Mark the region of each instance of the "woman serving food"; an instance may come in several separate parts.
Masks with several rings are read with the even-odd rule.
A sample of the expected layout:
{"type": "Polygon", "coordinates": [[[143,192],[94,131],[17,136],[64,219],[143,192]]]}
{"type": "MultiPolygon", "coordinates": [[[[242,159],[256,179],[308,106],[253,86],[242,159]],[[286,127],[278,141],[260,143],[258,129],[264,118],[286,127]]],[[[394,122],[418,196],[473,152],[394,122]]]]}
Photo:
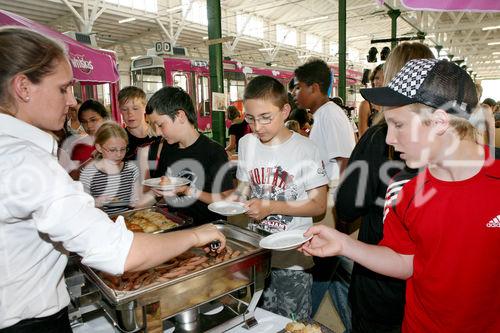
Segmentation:
{"type": "Polygon", "coordinates": [[[20,28],[6,27],[0,29],[0,257],[0,332],[71,332],[67,314],[69,299],[62,273],[67,263],[67,250],[81,255],[84,264],[114,275],[121,274],[125,271],[138,271],[159,265],[193,247],[203,246],[213,240],[220,240],[222,245],[219,251],[225,246],[225,238],[212,224],[193,229],[158,235],[135,233],[127,230],[123,222],[113,223],[105,213],[94,207],[94,199],[84,192],[81,183],[73,181],[57,161],[57,144],[50,132],[63,128],[69,107],[76,105],[72,90],[73,79],[71,67],[64,48],[56,42],[32,31],[20,28]]]}

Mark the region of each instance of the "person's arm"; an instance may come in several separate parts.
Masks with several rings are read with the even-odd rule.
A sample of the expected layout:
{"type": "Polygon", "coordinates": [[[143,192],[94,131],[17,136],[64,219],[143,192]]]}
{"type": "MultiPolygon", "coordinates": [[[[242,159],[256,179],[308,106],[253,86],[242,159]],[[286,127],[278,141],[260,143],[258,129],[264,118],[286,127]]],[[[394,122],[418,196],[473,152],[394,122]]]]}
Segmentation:
{"type": "MultiPolygon", "coordinates": [[[[145,179],[149,179],[150,178],[149,167],[149,162],[148,157],[150,149],[150,145],[143,147],[139,147],[137,151],[137,156],[139,171],[139,183],[143,184],[142,183],[145,179]]],[[[149,188],[145,186],[143,186],[142,191],[144,193],[148,192],[149,188]]]]}
{"type": "Polygon", "coordinates": [[[310,228],[306,231],[305,236],[314,236],[311,240],[305,243],[299,250],[309,255],[323,257],[340,255],[345,256],[365,267],[377,273],[400,279],[407,279],[413,275],[413,255],[407,255],[398,253],[386,246],[372,245],[366,244],[354,239],[347,235],[324,225],[318,225],[310,228]]]}
{"type": "Polygon", "coordinates": [[[155,235],[143,233],[134,233],[134,236],[131,247],[125,262],[125,271],[141,271],[161,264],[179,255],[193,247],[201,247],[215,240],[221,241],[221,246],[218,250],[219,253],[225,246],[225,237],[214,225],[208,224],[192,229],[155,235]]]}
{"type": "MultiPolygon", "coordinates": [[[[148,158],[150,147],[149,145],[143,147],[139,147],[137,151],[137,157],[139,169],[138,175],[139,174],[137,182],[133,182],[136,187],[136,198],[138,198],[134,201],[133,208],[139,208],[148,207],[154,205],[158,201],[157,199],[160,195],[152,191],[149,187],[145,186],[141,186],[144,180],[150,178],[149,167],[149,162],[148,158]]],[[[159,149],[161,150],[161,144],[159,149]]]]}
{"type": "Polygon", "coordinates": [[[362,101],[360,104],[358,114],[358,134],[360,138],[364,133],[365,133],[368,128],[368,119],[371,112],[370,108],[370,104],[366,101],[362,101]]]}
{"type": "Polygon", "coordinates": [[[327,186],[325,185],[307,191],[308,198],[304,200],[290,201],[265,200],[255,199],[248,200],[246,204],[248,210],[246,214],[251,218],[256,220],[260,220],[272,214],[282,214],[292,216],[317,216],[322,214],[325,212],[327,204],[327,186]]]}
{"type": "Polygon", "coordinates": [[[229,138],[229,142],[225,149],[226,152],[230,152],[234,150],[236,147],[236,136],[234,135],[230,135],[229,138]]]}
{"type": "Polygon", "coordinates": [[[234,189],[227,190],[223,192],[217,193],[211,193],[198,190],[192,187],[187,187],[186,191],[184,191],[184,194],[188,196],[195,197],[200,201],[206,204],[210,204],[217,201],[224,200],[230,196],[234,191],[234,189]]]}
{"type": "Polygon", "coordinates": [[[347,166],[349,159],[350,158],[340,157],[336,157],[335,159],[338,165],[339,169],[339,177],[342,177],[343,173],[347,166]]]}

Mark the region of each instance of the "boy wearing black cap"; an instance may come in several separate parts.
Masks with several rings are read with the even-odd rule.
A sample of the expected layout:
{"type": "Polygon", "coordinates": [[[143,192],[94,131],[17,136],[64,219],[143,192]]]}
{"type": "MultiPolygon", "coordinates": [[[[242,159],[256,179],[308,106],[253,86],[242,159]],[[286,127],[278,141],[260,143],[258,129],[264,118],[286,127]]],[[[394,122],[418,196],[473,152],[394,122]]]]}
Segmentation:
{"type": "Polygon", "coordinates": [[[344,255],[379,273],[407,280],[405,315],[402,332],[500,332],[500,322],[497,318],[500,300],[496,287],[500,269],[496,255],[500,242],[500,205],[494,200],[500,193],[500,162],[495,159],[495,151],[475,142],[475,130],[468,121],[478,102],[474,85],[468,74],[453,63],[432,59],[420,59],[409,61],[386,87],[362,90],[363,97],[377,105],[385,106],[384,116],[388,124],[387,143],[394,146],[411,168],[425,168],[419,175],[406,183],[397,197],[386,203],[384,222],[384,239],[377,245],[365,244],[324,226],[311,227],[306,234],[315,236],[300,249],[311,255],[323,256],[344,255]]]}

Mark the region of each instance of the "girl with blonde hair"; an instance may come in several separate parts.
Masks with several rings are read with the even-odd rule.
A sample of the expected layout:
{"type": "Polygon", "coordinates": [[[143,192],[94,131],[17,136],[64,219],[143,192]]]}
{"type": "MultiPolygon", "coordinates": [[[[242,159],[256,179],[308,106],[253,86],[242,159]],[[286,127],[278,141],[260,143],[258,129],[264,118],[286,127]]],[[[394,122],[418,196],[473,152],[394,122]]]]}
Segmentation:
{"type": "Polygon", "coordinates": [[[116,214],[128,210],[130,206],[134,206],[138,199],[139,187],[139,171],[136,165],[132,162],[123,160],[127,152],[128,138],[126,131],[118,124],[114,122],[106,122],[100,126],[95,135],[95,145],[94,160],[81,171],[80,180],[83,183],[85,191],[94,197],[96,206],[100,208],[108,214],[116,214]]]}

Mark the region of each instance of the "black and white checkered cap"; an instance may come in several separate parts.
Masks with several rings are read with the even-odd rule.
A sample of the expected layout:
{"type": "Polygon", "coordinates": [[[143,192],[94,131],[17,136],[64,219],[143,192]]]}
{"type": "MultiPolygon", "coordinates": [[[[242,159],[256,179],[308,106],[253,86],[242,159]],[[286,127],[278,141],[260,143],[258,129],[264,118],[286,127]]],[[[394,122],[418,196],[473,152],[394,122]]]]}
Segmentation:
{"type": "Polygon", "coordinates": [[[435,59],[416,59],[405,64],[405,65],[391,81],[388,85],[389,88],[407,97],[412,98],[416,95],[419,89],[431,70],[436,64],[439,61],[435,59]]]}
{"type": "Polygon", "coordinates": [[[474,83],[470,77],[465,71],[455,64],[446,60],[428,59],[413,59],[406,63],[386,87],[367,89],[361,89],[360,92],[365,99],[374,104],[381,106],[392,106],[396,107],[418,103],[426,105],[434,108],[439,108],[461,117],[468,118],[476,106],[478,101],[474,83]]]}

